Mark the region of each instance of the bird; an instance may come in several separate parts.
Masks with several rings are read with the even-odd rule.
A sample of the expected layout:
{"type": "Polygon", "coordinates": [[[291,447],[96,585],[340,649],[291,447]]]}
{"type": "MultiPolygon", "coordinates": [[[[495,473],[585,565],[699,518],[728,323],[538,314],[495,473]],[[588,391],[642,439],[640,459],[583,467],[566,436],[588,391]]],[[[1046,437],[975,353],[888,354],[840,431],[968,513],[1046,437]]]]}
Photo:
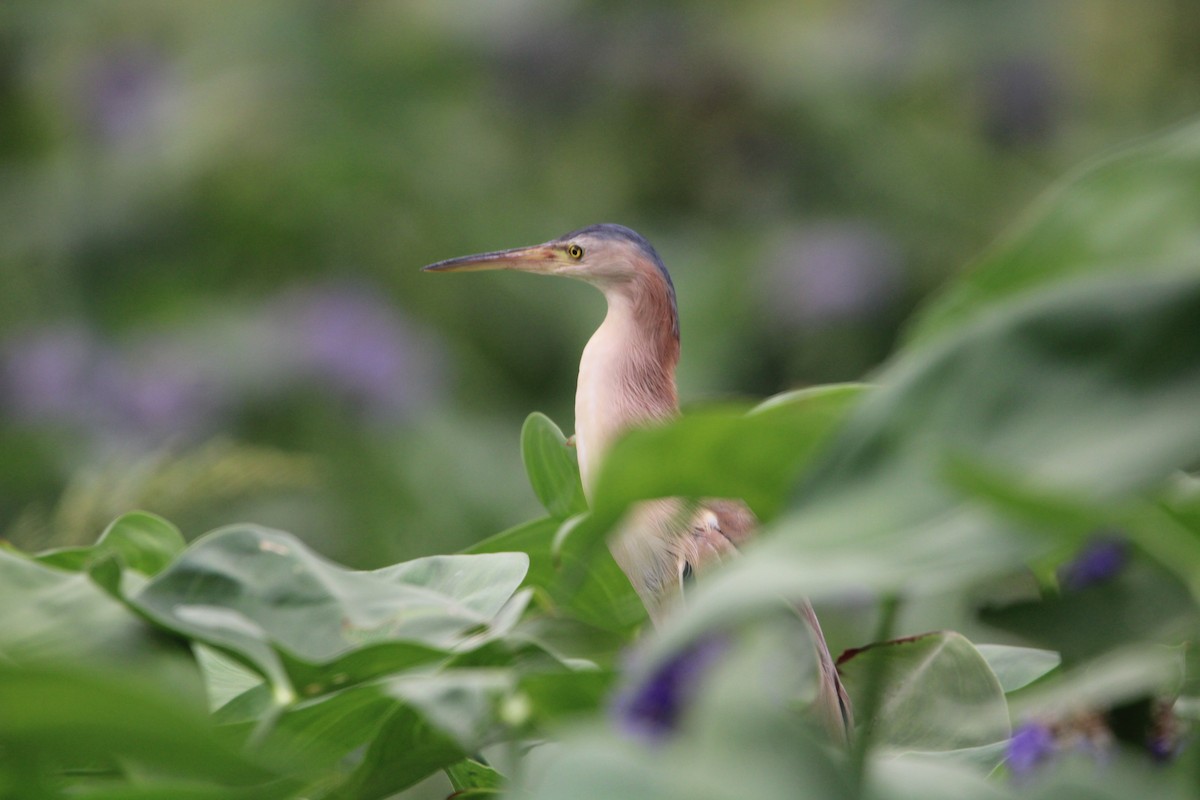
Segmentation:
{"type": "MultiPolygon", "coordinates": [[[[675,287],[662,259],[647,239],[626,226],[603,222],[575,230],[540,244],[453,258],[425,266],[422,270],[435,273],[504,270],[575,278],[600,289],[607,302],[607,314],[586,345],[581,356],[575,401],[575,445],[585,497],[591,502],[602,460],[614,441],[629,430],[671,420],[680,413],[675,371],[680,357],[680,329],[675,287]]],[[[758,520],[745,504],[735,499],[703,499],[697,507],[676,497],[641,502],[632,509],[609,540],[610,551],[646,607],[653,624],[660,626],[694,580],[737,552],[753,534],[758,520]]],[[[852,710],[813,608],[806,599],[796,609],[809,628],[817,656],[819,683],[813,710],[835,740],[844,743],[852,726],[852,710]]]]}

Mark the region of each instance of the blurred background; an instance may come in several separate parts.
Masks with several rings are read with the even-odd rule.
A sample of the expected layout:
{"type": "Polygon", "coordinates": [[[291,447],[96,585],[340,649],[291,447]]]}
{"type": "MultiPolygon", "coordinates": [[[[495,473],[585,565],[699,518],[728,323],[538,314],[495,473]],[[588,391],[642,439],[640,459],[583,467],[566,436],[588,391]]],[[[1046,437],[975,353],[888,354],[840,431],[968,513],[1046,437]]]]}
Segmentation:
{"type": "Polygon", "coordinates": [[[743,0],[739,2],[264,0],[252,3],[8,0],[0,6],[0,535],[26,548],[91,541],[114,516],[135,506],[167,515],[191,537],[222,523],[249,520],[294,531],[334,558],[362,568],[461,547],[539,513],[520,466],[519,428],[528,411],[544,410],[570,432],[578,354],[603,314],[603,299],[586,285],[520,275],[422,276],[420,265],[456,255],[539,242],[596,221],[622,222],[650,237],[674,274],[682,316],[681,394],[687,402],[760,396],[815,383],[859,378],[887,356],[909,312],[1007,227],[1039,192],[1076,165],[1200,110],[1200,5],[1193,0],[1100,0],[743,0]]]}

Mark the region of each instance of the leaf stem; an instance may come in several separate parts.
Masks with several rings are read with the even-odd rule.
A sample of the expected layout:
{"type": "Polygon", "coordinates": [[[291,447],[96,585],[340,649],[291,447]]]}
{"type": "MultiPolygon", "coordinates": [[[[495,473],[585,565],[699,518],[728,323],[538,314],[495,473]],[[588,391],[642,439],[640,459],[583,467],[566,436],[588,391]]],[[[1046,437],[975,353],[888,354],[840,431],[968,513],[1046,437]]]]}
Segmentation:
{"type": "MultiPolygon", "coordinates": [[[[873,660],[867,673],[861,711],[861,722],[851,744],[850,755],[850,772],[855,796],[862,797],[866,781],[867,762],[876,726],[876,720],[887,676],[887,659],[878,658],[873,660]]],[[[880,616],[873,641],[877,643],[887,641],[892,638],[895,622],[900,604],[898,594],[890,593],[882,598],[880,604],[880,616]]]]}

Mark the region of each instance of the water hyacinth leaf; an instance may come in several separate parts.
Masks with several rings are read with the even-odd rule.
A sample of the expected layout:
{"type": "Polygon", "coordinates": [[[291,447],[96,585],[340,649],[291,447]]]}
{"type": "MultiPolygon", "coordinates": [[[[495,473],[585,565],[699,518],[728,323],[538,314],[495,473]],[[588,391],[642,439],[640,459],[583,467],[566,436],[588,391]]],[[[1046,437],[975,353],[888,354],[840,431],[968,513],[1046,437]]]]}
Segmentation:
{"type": "Polygon", "coordinates": [[[854,707],[865,708],[864,695],[872,675],[878,670],[884,681],[879,710],[874,720],[856,720],[859,727],[871,726],[875,743],[881,746],[909,750],[948,751],[982,747],[1007,740],[1010,734],[1008,710],[1002,686],[982,655],[963,635],[954,632],[938,632],[875,644],[843,655],[837,664],[854,707]]]}
{"type": "Polygon", "coordinates": [[[445,772],[457,794],[458,799],[469,795],[471,791],[492,790],[500,790],[504,784],[504,777],[493,768],[474,759],[468,758],[444,768],[445,772]]]}
{"type": "Polygon", "coordinates": [[[1050,720],[1077,712],[1081,709],[1102,711],[1122,703],[1145,697],[1170,696],[1177,692],[1183,681],[1183,648],[1133,644],[1112,651],[1078,666],[1049,677],[1039,685],[1012,697],[1011,709],[1014,720],[1029,719],[1050,720]]]}
{"type": "Polygon", "coordinates": [[[984,623],[1020,636],[1030,643],[1058,650],[1066,664],[1072,665],[1121,645],[1136,642],[1178,643],[1200,630],[1200,615],[1188,590],[1172,574],[1152,563],[1134,562],[1118,574],[1105,581],[1033,600],[980,610],[979,617],[984,623]]]}
{"type": "Polygon", "coordinates": [[[0,665],[0,751],[37,754],[39,765],[87,766],[117,758],[151,769],[156,776],[192,777],[228,786],[260,784],[278,777],[271,767],[240,754],[234,742],[223,739],[199,709],[169,696],[167,687],[152,689],[135,677],[101,674],[77,668],[66,670],[42,667],[35,670],[0,665]]]}
{"type": "Polygon", "coordinates": [[[501,700],[513,690],[515,683],[511,673],[494,670],[457,670],[440,674],[401,676],[381,681],[377,685],[382,694],[392,700],[396,707],[386,718],[372,739],[362,760],[348,780],[332,797],[362,800],[387,797],[413,785],[434,772],[457,763],[497,736],[497,710],[501,700]]]}
{"type": "Polygon", "coordinates": [[[965,459],[1068,495],[1119,504],[1156,485],[1200,453],[1200,426],[1193,424],[1200,393],[1200,276],[1133,280],[1120,276],[1080,282],[1005,307],[961,330],[957,337],[902,354],[880,377],[880,386],[863,399],[797,491],[791,512],[771,525],[740,561],[717,572],[694,592],[679,635],[688,637],[721,619],[723,625],[754,614],[763,607],[800,594],[838,596],[854,585],[890,592],[936,592],[1004,572],[1079,539],[1077,531],[1040,530],[1037,535],[955,487],[946,477],[947,466],[965,459]]]}
{"type": "Polygon", "coordinates": [[[224,706],[232,700],[261,685],[263,680],[259,674],[244,667],[236,661],[224,655],[219,651],[196,642],[192,649],[204,678],[210,709],[215,710],[224,706]]]}
{"type": "Polygon", "coordinates": [[[907,336],[910,342],[922,344],[953,331],[1016,296],[1089,273],[1122,272],[1137,276],[1200,270],[1200,238],[1195,221],[1200,218],[1200,122],[1192,122],[1119,151],[1069,177],[1034,206],[1022,222],[981,257],[963,277],[922,310],[907,336]]]}
{"type": "Polygon", "coordinates": [[[37,560],[48,565],[66,569],[81,570],[107,556],[116,556],[123,565],[144,575],[153,576],[164,568],[185,549],[186,543],[182,535],[174,525],[156,515],[141,511],[124,514],[108,526],[95,545],[88,547],[58,549],[39,554],[37,560]]]}
{"type": "Polygon", "coordinates": [[[1027,686],[1057,668],[1061,662],[1061,657],[1057,652],[1035,648],[993,644],[976,644],[975,648],[986,661],[1000,683],[1003,691],[1007,694],[1027,686]]]}
{"type": "Polygon", "coordinates": [[[567,445],[565,436],[553,421],[543,414],[535,412],[527,417],[521,432],[521,455],[532,487],[539,500],[551,516],[557,519],[563,519],[586,510],[587,506],[573,449],[567,445]]]}
{"type": "MultiPolygon", "coordinates": [[[[414,665],[485,641],[492,625],[525,576],[529,558],[519,553],[433,557],[369,572],[354,571],[326,561],[289,534],[252,526],[236,526],[213,532],[192,545],[129,602],[164,628],[230,651],[265,674],[275,686],[289,688],[294,681],[302,688],[314,679],[311,668],[332,665],[331,673],[345,673],[353,665],[356,681],[369,677],[370,669],[388,669],[414,665]]],[[[316,686],[318,692],[335,687],[338,675],[333,674],[331,686],[316,686]]]]}
{"type": "Polygon", "coordinates": [[[468,554],[511,552],[525,553],[529,558],[529,569],[523,585],[543,592],[557,606],[581,621],[606,631],[627,635],[646,621],[646,612],[628,580],[607,551],[602,549],[585,552],[575,548],[564,549],[556,557],[552,549],[560,521],[548,517],[524,524],[484,540],[463,551],[468,554]]]}
{"type": "Polygon", "coordinates": [[[197,708],[203,708],[203,688],[200,675],[186,647],[155,630],[92,581],[87,574],[54,569],[21,556],[0,550],[0,662],[22,665],[86,663],[96,670],[110,670],[137,677],[148,686],[169,686],[176,695],[191,699],[197,708]]]}
{"type": "Polygon", "coordinates": [[[721,652],[703,651],[706,662],[694,677],[693,691],[683,693],[675,726],[653,732],[640,725],[629,725],[620,706],[614,710],[616,731],[589,730],[567,739],[560,747],[532,757],[524,797],[586,800],[617,797],[660,798],[692,798],[801,797],[848,798],[854,795],[836,755],[825,737],[792,706],[816,672],[804,668],[808,643],[804,636],[780,636],[795,627],[769,624],[746,631],[721,652]]]}
{"type": "Polygon", "coordinates": [[[743,499],[763,520],[772,517],[783,505],[796,478],[867,387],[855,384],[826,386],[781,394],[748,411],[739,407],[697,410],[662,426],[633,431],[618,441],[606,458],[597,482],[594,507],[607,519],[620,515],[633,502],[661,497],[729,497],[743,499]]]}

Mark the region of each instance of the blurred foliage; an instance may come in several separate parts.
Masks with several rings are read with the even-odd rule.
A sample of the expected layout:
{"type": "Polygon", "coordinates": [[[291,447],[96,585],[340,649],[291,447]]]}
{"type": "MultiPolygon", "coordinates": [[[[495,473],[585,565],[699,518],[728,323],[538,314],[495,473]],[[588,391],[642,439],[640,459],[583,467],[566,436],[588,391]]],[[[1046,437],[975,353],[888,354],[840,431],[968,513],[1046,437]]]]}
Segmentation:
{"type": "MultiPolygon", "coordinates": [[[[583,800],[618,797],[1051,798],[1195,797],[1198,772],[1200,577],[1200,241],[1182,239],[1167,262],[1101,259],[1085,265],[1068,245],[1013,284],[987,265],[959,279],[917,316],[931,327],[901,345],[867,384],[838,384],[779,393],[758,406],[708,408],[620,439],[602,466],[591,508],[582,501],[577,466],[561,429],[541,412],[527,416],[519,447],[526,477],[545,514],[451,555],[435,555],[360,571],[330,561],[292,534],[246,523],[221,527],[189,542],[170,522],[144,511],[121,515],[93,545],[0,553],[0,798],[266,798],[511,797],[583,800]],[[759,541],[694,585],[660,629],[648,630],[640,601],[602,543],[634,503],[660,496],[744,496],[764,518],[759,541]],[[847,748],[836,745],[811,713],[821,667],[794,604],[807,596],[822,610],[834,651],[855,711],[847,748]],[[941,631],[917,628],[923,615],[937,618],[941,631]]],[[[1161,226],[1112,227],[1117,197],[1139,209],[1142,190],[1197,206],[1200,127],[1193,124],[1140,144],[1066,182],[992,253],[1023,253],[1065,214],[1092,242],[1107,228],[1120,254],[1156,253],[1161,226]],[[1157,165],[1178,156],[1182,168],[1163,172],[1157,165]]],[[[439,490],[473,491],[462,478],[439,490]]]]}
{"type": "MultiPolygon", "coordinates": [[[[594,221],[622,221],[649,235],[676,274],[683,328],[682,396],[770,395],[793,387],[857,378],[887,355],[912,307],[1003,228],[1052,177],[1109,147],[1178,120],[1200,107],[1200,10],[1190,0],[1145,0],[1134,15],[1116,0],[955,3],[948,0],[702,3],[273,0],[243,4],[11,0],[0,7],[0,532],[27,546],[89,542],[112,515],[135,504],[170,516],[188,535],[246,518],[292,530],[325,553],[362,567],[464,546],[533,512],[536,500],[519,479],[515,431],[531,407],[567,420],[579,350],[601,312],[588,288],[507,275],[433,281],[417,267],[451,255],[539,241],[594,221]]],[[[1118,200],[1098,225],[1085,197],[1045,234],[1090,264],[1092,255],[1175,258],[1195,209],[1165,188],[1183,152],[1163,154],[1156,174],[1134,170],[1160,192],[1097,175],[1145,198],[1136,209],[1118,200]],[[1156,224],[1162,247],[1133,252],[1107,246],[1127,225],[1156,224]],[[1096,240],[1072,239],[1074,214],[1096,240]]],[[[978,272],[1025,285],[1053,252],[1035,247],[1027,253],[992,253],[978,272]]],[[[977,289],[961,289],[923,316],[918,333],[961,309],[977,289]]]]}

